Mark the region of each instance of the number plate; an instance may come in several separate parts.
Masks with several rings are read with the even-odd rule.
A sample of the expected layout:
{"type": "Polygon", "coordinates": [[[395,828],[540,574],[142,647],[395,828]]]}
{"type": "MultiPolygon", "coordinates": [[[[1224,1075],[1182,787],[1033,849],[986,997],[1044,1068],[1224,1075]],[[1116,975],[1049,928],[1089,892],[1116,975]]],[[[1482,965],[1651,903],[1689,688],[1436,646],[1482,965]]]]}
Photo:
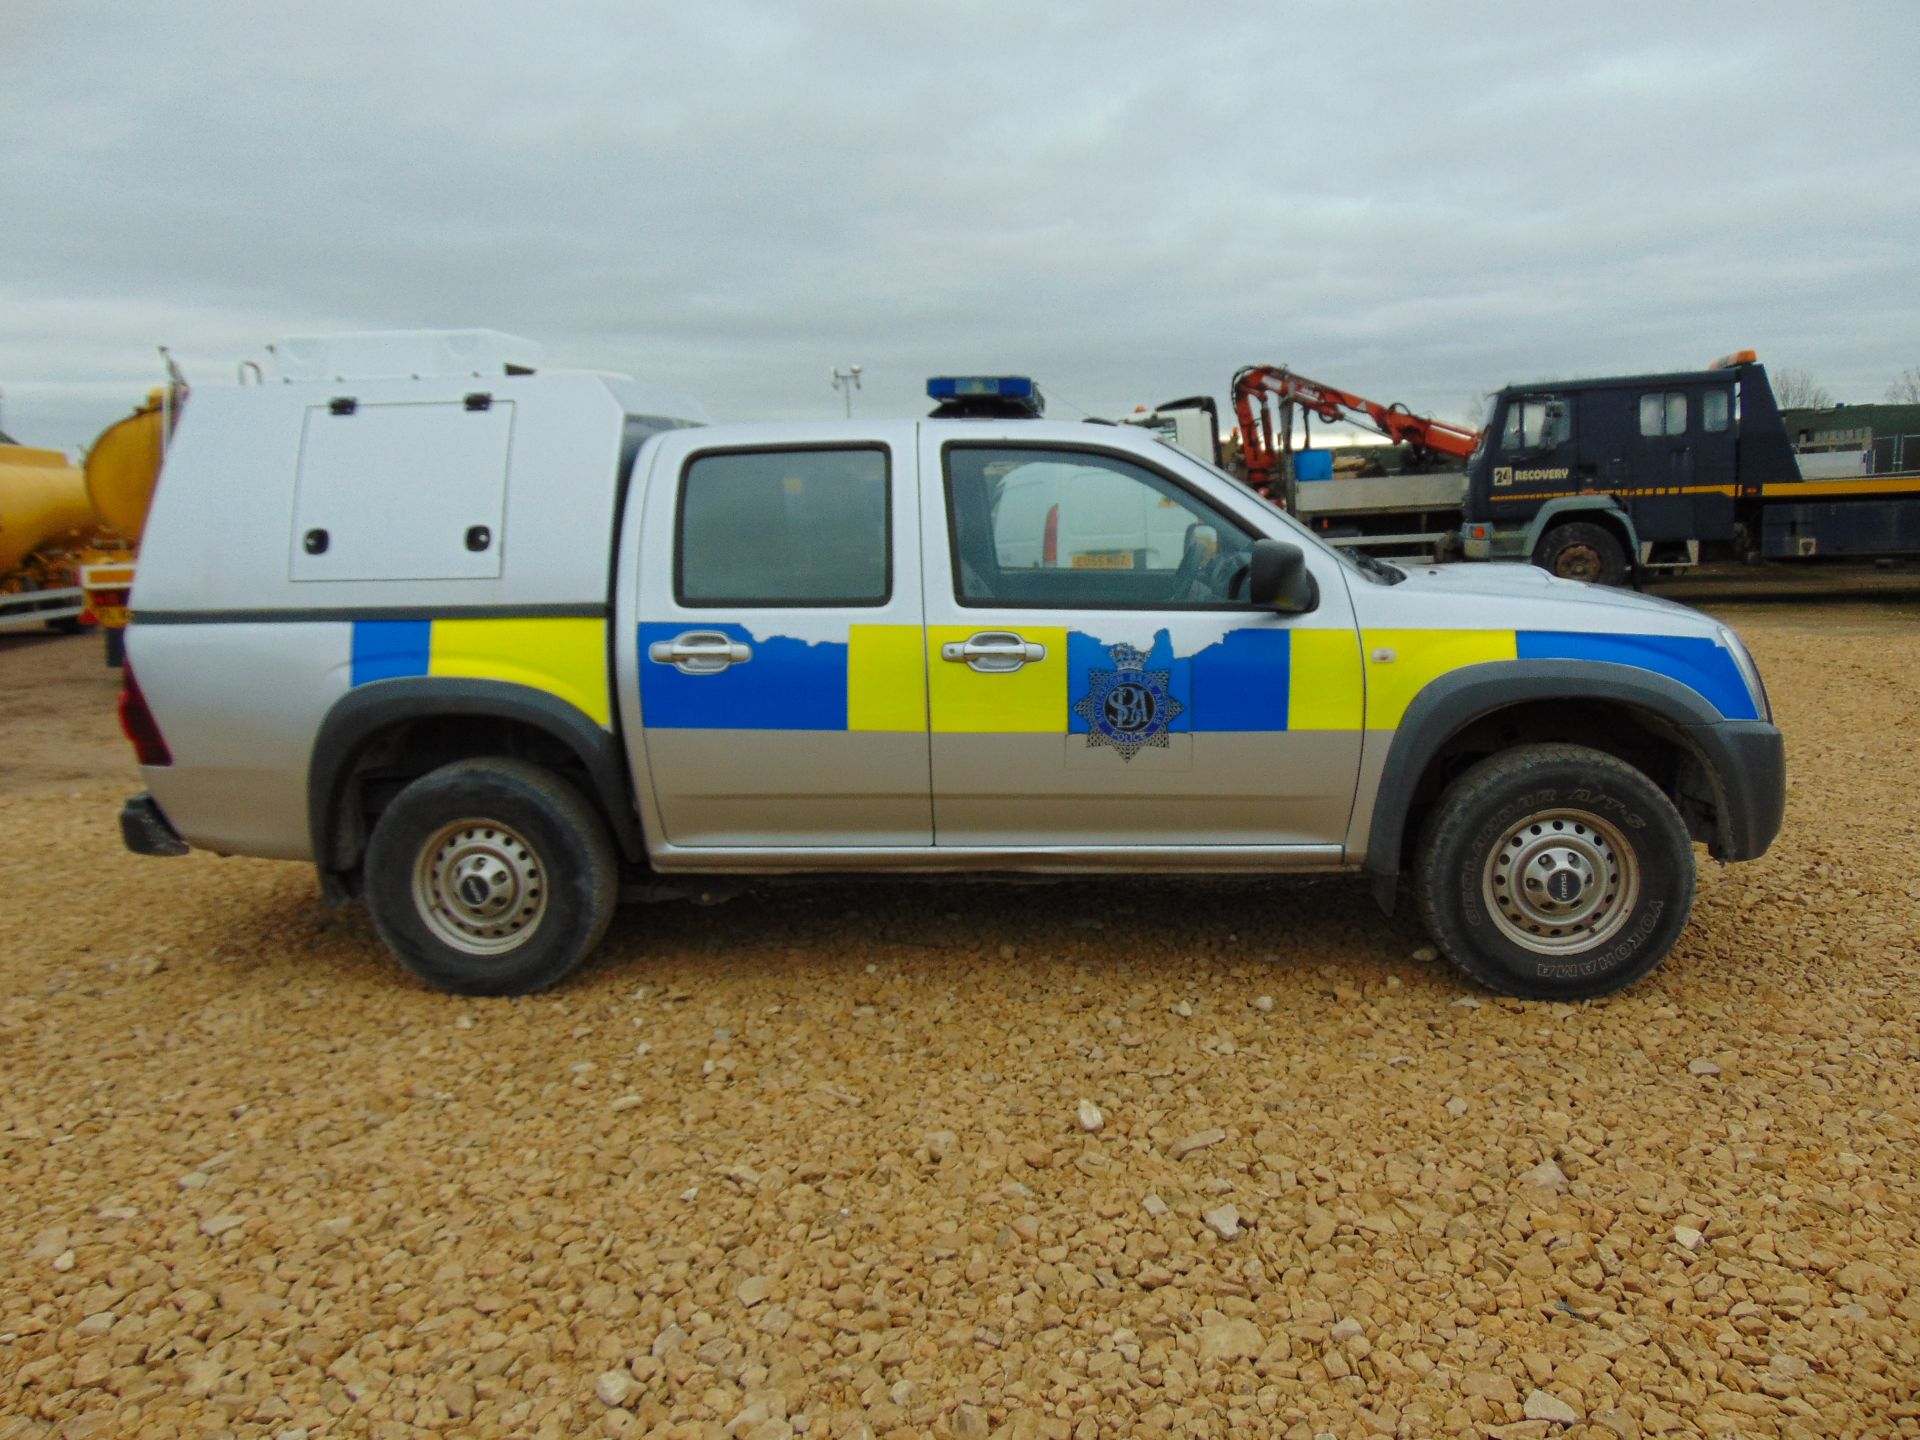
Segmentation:
{"type": "Polygon", "coordinates": [[[1134,555],[1132,551],[1080,552],[1072,556],[1070,568],[1085,569],[1130,570],[1134,568],[1134,555]]]}

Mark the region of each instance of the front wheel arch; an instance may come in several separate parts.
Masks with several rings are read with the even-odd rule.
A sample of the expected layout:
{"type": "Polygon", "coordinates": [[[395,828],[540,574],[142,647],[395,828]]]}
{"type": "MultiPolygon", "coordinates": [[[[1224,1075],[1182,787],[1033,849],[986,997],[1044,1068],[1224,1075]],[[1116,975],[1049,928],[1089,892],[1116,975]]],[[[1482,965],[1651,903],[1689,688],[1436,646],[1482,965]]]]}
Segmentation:
{"type": "Polygon", "coordinates": [[[1700,834],[1717,857],[1730,852],[1741,829],[1731,811],[1737,793],[1724,782],[1724,772],[1738,761],[1727,749],[1722,717],[1702,695],[1668,677],[1628,666],[1585,660],[1520,660],[1483,663],[1449,672],[1425,686],[1410,704],[1392,737],[1364,828],[1351,837],[1352,849],[1364,848],[1364,864],[1384,908],[1391,908],[1399,879],[1411,857],[1419,799],[1434,789],[1432,772],[1451,744],[1476,724],[1532,704],[1549,704],[1571,714],[1597,706],[1630,713],[1687,757],[1712,794],[1704,798],[1714,813],[1698,815],[1700,834]]]}

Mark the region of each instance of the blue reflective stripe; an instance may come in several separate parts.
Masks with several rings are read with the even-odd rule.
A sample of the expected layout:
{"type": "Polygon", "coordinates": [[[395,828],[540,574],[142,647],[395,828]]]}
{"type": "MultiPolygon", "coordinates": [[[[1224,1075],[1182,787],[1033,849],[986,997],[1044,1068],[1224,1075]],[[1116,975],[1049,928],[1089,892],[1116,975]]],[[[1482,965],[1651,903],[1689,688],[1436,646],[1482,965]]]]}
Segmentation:
{"type": "Polygon", "coordinates": [[[661,728],[766,730],[846,730],[848,726],[847,687],[848,645],[843,642],[808,642],[782,636],[756,640],[745,627],[732,624],[645,623],[638,627],[640,695],[645,725],[661,728]],[[752,648],[752,658],[712,674],[690,675],[648,657],[652,643],[674,638],[692,629],[715,631],[752,648]]]}
{"type": "Polygon", "coordinates": [[[1516,632],[1517,657],[1521,659],[1568,659],[1627,665],[1662,674],[1698,692],[1726,718],[1737,720],[1758,719],[1758,712],[1733,657],[1713,639],[1704,637],[1613,634],[1522,630],[1516,632]]]}
{"type": "Polygon", "coordinates": [[[427,675],[429,666],[431,620],[357,620],[352,625],[351,684],[357,685],[381,679],[427,675]]]}
{"type": "Polygon", "coordinates": [[[1291,665],[1291,632],[1282,628],[1234,630],[1192,656],[1193,730],[1216,732],[1267,732],[1288,730],[1291,665]]]}
{"type": "MultiPolygon", "coordinates": [[[[1168,673],[1167,695],[1179,702],[1180,712],[1166,727],[1167,733],[1248,732],[1283,732],[1288,727],[1290,682],[1290,632],[1281,628],[1233,630],[1188,658],[1174,658],[1168,629],[1160,629],[1154,635],[1144,668],[1168,673]]],[[[1088,734],[1090,722],[1071,706],[1092,689],[1092,672],[1112,670],[1116,663],[1103,640],[1075,631],[1068,634],[1068,734],[1088,734]]]]}

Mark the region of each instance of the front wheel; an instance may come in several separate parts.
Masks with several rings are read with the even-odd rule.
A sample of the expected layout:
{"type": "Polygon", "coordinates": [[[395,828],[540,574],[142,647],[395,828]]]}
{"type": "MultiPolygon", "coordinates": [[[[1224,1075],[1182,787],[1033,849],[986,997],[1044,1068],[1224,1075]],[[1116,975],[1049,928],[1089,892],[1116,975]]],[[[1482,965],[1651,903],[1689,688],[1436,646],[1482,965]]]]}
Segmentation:
{"type": "Polygon", "coordinates": [[[381,815],[368,844],[363,877],[368,906],[381,937],[411,972],[436,988],[469,995],[523,994],[545,988],[561,980],[601,941],[617,899],[617,861],[604,822],[576,789],[543,767],[507,758],[450,763],[408,784],[381,815]]]}
{"type": "Polygon", "coordinates": [[[1683,822],[1667,797],[1644,774],[1612,756],[1579,745],[1541,744],[1520,747],[1483,760],[1451,784],[1426,822],[1415,856],[1413,879],[1420,913],[1439,948],[1473,979],[1495,991],[1525,998],[1583,999],[1620,990],[1655,968],[1674,946],[1690,915],[1695,877],[1692,846],[1683,822]]]}
{"type": "Polygon", "coordinates": [[[1533,564],[1560,578],[1612,586],[1624,586],[1630,577],[1626,549],[1613,530],[1604,525],[1585,522],[1571,522],[1556,526],[1545,534],[1536,547],[1532,559],[1533,564]]]}

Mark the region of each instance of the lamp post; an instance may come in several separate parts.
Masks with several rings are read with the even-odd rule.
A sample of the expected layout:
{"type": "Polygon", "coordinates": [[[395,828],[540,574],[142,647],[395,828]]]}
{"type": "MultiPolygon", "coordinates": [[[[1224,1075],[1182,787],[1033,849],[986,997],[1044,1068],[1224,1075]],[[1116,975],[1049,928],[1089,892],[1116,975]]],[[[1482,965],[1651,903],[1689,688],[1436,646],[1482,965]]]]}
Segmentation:
{"type": "Polygon", "coordinates": [[[852,392],[861,388],[862,365],[854,364],[846,372],[836,368],[831,371],[833,389],[843,392],[846,417],[851,419],[851,398],[852,392]]]}

